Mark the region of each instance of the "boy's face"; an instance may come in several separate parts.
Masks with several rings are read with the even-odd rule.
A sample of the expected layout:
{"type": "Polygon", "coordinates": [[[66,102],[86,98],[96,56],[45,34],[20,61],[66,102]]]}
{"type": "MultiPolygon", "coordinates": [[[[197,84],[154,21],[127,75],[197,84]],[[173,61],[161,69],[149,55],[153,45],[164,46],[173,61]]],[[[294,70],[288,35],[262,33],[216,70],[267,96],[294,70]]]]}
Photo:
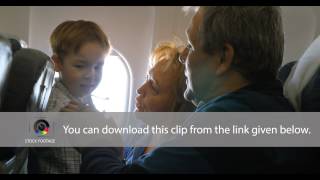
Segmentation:
{"type": "Polygon", "coordinates": [[[78,97],[82,97],[89,94],[96,88],[100,81],[102,76],[102,70],[106,53],[106,49],[99,44],[95,42],[89,42],[82,45],[77,53],[71,53],[65,56],[62,61],[58,58],[53,58],[56,64],[57,71],[60,72],[60,76],[64,85],[65,85],[73,96],[78,97]]]}

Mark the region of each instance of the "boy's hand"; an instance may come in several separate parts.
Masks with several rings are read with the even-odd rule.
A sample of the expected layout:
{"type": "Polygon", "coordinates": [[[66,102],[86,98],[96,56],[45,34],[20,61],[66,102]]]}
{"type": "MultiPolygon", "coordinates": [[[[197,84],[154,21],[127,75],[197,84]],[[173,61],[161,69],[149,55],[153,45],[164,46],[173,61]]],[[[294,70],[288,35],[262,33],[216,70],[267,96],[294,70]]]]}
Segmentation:
{"type": "Polygon", "coordinates": [[[64,112],[98,112],[95,108],[88,106],[90,105],[85,105],[81,103],[77,102],[73,100],[71,101],[70,101],[68,105],[67,105],[59,111],[64,112]]]}

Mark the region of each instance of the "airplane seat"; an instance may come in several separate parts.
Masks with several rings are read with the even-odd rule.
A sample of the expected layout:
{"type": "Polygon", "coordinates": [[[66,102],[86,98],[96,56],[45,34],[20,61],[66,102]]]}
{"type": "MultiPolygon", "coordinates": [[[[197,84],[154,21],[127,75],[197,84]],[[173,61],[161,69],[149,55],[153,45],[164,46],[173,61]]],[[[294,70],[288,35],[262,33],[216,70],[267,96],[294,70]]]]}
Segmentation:
{"type": "Polygon", "coordinates": [[[45,110],[51,91],[53,83],[54,77],[54,67],[52,62],[49,56],[38,50],[29,48],[23,48],[16,52],[13,57],[12,66],[9,73],[8,84],[7,89],[5,95],[3,107],[3,111],[10,112],[40,112],[45,110]]]}
{"type": "Polygon", "coordinates": [[[281,68],[279,72],[278,77],[283,83],[284,89],[284,94],[288,99],[295,109],[296,111],[309,112],[320,112],[320,50],[320,36],[314,40],[304,53],[299,60],[295,62],[291,62],[285,65],[281,68]]]}
{"type": "Polygon", "coordinates": [[[9,42],[10,40],[12,54],[16,54],[14,53],[16,52],[21,49],[22,49],[22,46],[18,39],[12,38],[8,38],[9,42]]]}
{"type": "MultiPolygon", "coordinates": [[[[12,59],[12,64],[8,76],[8,81],[2,104],[2,111],[9,112],[38,112],[45,111],[49,98],[53,84],[54,78],[54,66],[49,56],[39,50],[28,48],[22,48],[15,53],[12,59]]],[[[28,153],[28,148],[11,148],[15,155],[11,158],[3,163],[2,166],[3,171],[7,173],[26,173],[26,165],[28,153]]]]}
{"type": "MultiPolygon", "coordinates": [[[[320,36],[314,40],[301,57],[298,61],[291,62],[281,67],[279,72],[278,77],[283,84],[284,95],[298,112],[320,112],[320,46],[320,36]]],[[[318,172],[318,168],[314,164],[320,161],[320,149],[316,147],[302,147],[295,149],[287,149],[296,155],[294,161],[290,161],[288,167],[298,167],[300,172],[309,172],[311,173],[318,172]]]]}
{"type": "Polygon", "coordinates": [[[10,68],[12,61],[12,55],[9,42],[8,40],[0,35],[0,109],[2,109],[3,95],[5,90],[6,84],[8,77],[8,72],[10,68]]]}
{"type": "MultiPolygon", "coordinates": [[[[11,66],[12,60],[12,54],[10,46],[10,43],[8,39],[1,35],[0,36],[0,109],[2,112],[2,107],[3,99],[5,91],[8,78],[8,73],[11,66]]],[[[4,160],[14,155],[11,151],[10,153],[10,149],[5,148],[1,148],[3,149],[0,149],[1,154],[0,156],[0,160],[4,160]]],[[[2,163],[0,163],[0,173],[5,173],[5,169],[2,163]]]]}
{"type": "Polygon", "coordinates": [[[301,95],[301,111],[306,112],[320,112],[320,68],[318,68],[315,74],[311,79],[304,89],[301,95]]]}
{"type": "Polygon", "coordinates": [[[290,73],[292,68],[296,63],[298,61],[294,61],[290,62],[286,64],[281,67],[278,73],[278,79],[282,82],[280,83],[284,84],[288,77],[290,73]]]}
{"type": "MultiPolygon", "coordinates": [[[[307,83],[302,91],[301,95],[301,99],[300,110],[298,111],[307,112],[320,112],[320,68],[318,68],[314,75],[313,75],[308,83],[307,83]]],[[[294,61],[288,63],[281,67],[278,74],[278,78],[282,83],[284,85],[290,73],[292,68],[294,67],[297,62],[298,61],[294,61]]]]}
{"type": "Polygon", "coordinates": [[[16,52],[22,48],[24,48],[26,45],[23,39],[22,40],[19,36],[9,33],[1,33],[1,35],[9,41],[11,49],[12,55],[16,54],[14,53],[16,52]]]}
{"type": "MultiPolygon", "coordinates": [[[[2,110],[3,99],[6,87],[8,77],[8,73],[11,66],[12,60],[12,55],[10,47],[10,42],[4,36],[0,35],[0,108],[1,112],[2,110]]],[[[0,149],[0,160],[3,160],[14,155],[14,154],[7,150],[10,150],[6,148],[2,149],[0,149]]],[[[5,169],[2,163],[0,161],[0,173],[5,173],[5,169]]]]}

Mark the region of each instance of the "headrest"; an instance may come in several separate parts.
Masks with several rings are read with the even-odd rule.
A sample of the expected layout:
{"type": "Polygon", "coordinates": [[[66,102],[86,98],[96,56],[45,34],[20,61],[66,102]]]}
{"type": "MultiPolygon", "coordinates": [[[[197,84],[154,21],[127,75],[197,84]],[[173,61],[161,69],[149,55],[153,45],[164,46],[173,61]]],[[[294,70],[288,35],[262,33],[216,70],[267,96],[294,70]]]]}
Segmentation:
{"type": "Polygon", "coordinates": [[[292,68],[296,63],[298,61],[293,61],[291,62],[290,62],[281,67],[278,73],[278,79],[282,82],[280,83],[284,84],[288,77],[290,73],[292,68]]]}
{"type": "Polygon", "coordinates": [[[22,48],[21,42],[20,44],[19,40],[13,38],[9,38],[9,42],[10,40],[12,54],[16,54],[14,53],[22,48]]]}
{"type": "Polygon", "coordinates": [[[0,109],[2,109],[3,94],[5,90],[5,86],[7,81],[8,76],[8,72],[10,68],[11,62],[12,61],[11,52],[10,48],[9,43],[6,39],[1,36],[0,37],[0,109]]]}
{"type": "Polygon", "coordinates": [[[48,100],[52,87],[54,77],[54,73],[53,64],[49,56],[38,50],[34,49],[27,48],[23,48],[16,52],[13,57],[12,64],[9,74],[8,85],[5,94],[3,106],[3,111],[12,112],[17,112],[32,111],[30,112],[44,111],[46,107],[48,100]]]}
{"type": "Polygon", "coordinates": [[[318,68],[318,69],[305,87],[301,95],[301,108],[300,110],[304,112],[320,112],[320,68],[318,68]]]}
{"type": "Polygon", "coordinates": [[[320,36],[313,41],[313,42],[307,49],[302,56],[298,61],[292,68],[288,77],[284,84],[284,94],[289,100],[294,107],[296,111],[306,110],[304,107],[302,110],[302,105],[305,101],[304,98],[308,99],[317,94],[319,94],[319,91],[317,92],[314,91],[317,86],[318,85],[314,83],[319,83],[318,76],[319,76],[320,56],[320,36]]]}

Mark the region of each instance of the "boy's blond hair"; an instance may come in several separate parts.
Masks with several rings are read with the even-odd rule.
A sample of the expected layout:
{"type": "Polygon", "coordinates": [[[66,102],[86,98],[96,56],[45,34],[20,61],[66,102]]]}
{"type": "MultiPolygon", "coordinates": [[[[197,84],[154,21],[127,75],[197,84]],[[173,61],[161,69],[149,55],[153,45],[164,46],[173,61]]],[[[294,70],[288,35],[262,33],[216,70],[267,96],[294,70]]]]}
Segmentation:
{"type": "Polygon", "coordinates": [[[57,26],[52,33],[50,37],[50,41],[53,53],[57,55],[62,58],[68,54],[73,53],[77,53],[83,44],[89,42],[95,42],[100,43],[101,47],[105,48],[108,53],[111,47],[110,43],[106,35],[100,27],[95,23],[91,21],[79,20],[76,21],[70,20],[62,23],[57,26]]]}

